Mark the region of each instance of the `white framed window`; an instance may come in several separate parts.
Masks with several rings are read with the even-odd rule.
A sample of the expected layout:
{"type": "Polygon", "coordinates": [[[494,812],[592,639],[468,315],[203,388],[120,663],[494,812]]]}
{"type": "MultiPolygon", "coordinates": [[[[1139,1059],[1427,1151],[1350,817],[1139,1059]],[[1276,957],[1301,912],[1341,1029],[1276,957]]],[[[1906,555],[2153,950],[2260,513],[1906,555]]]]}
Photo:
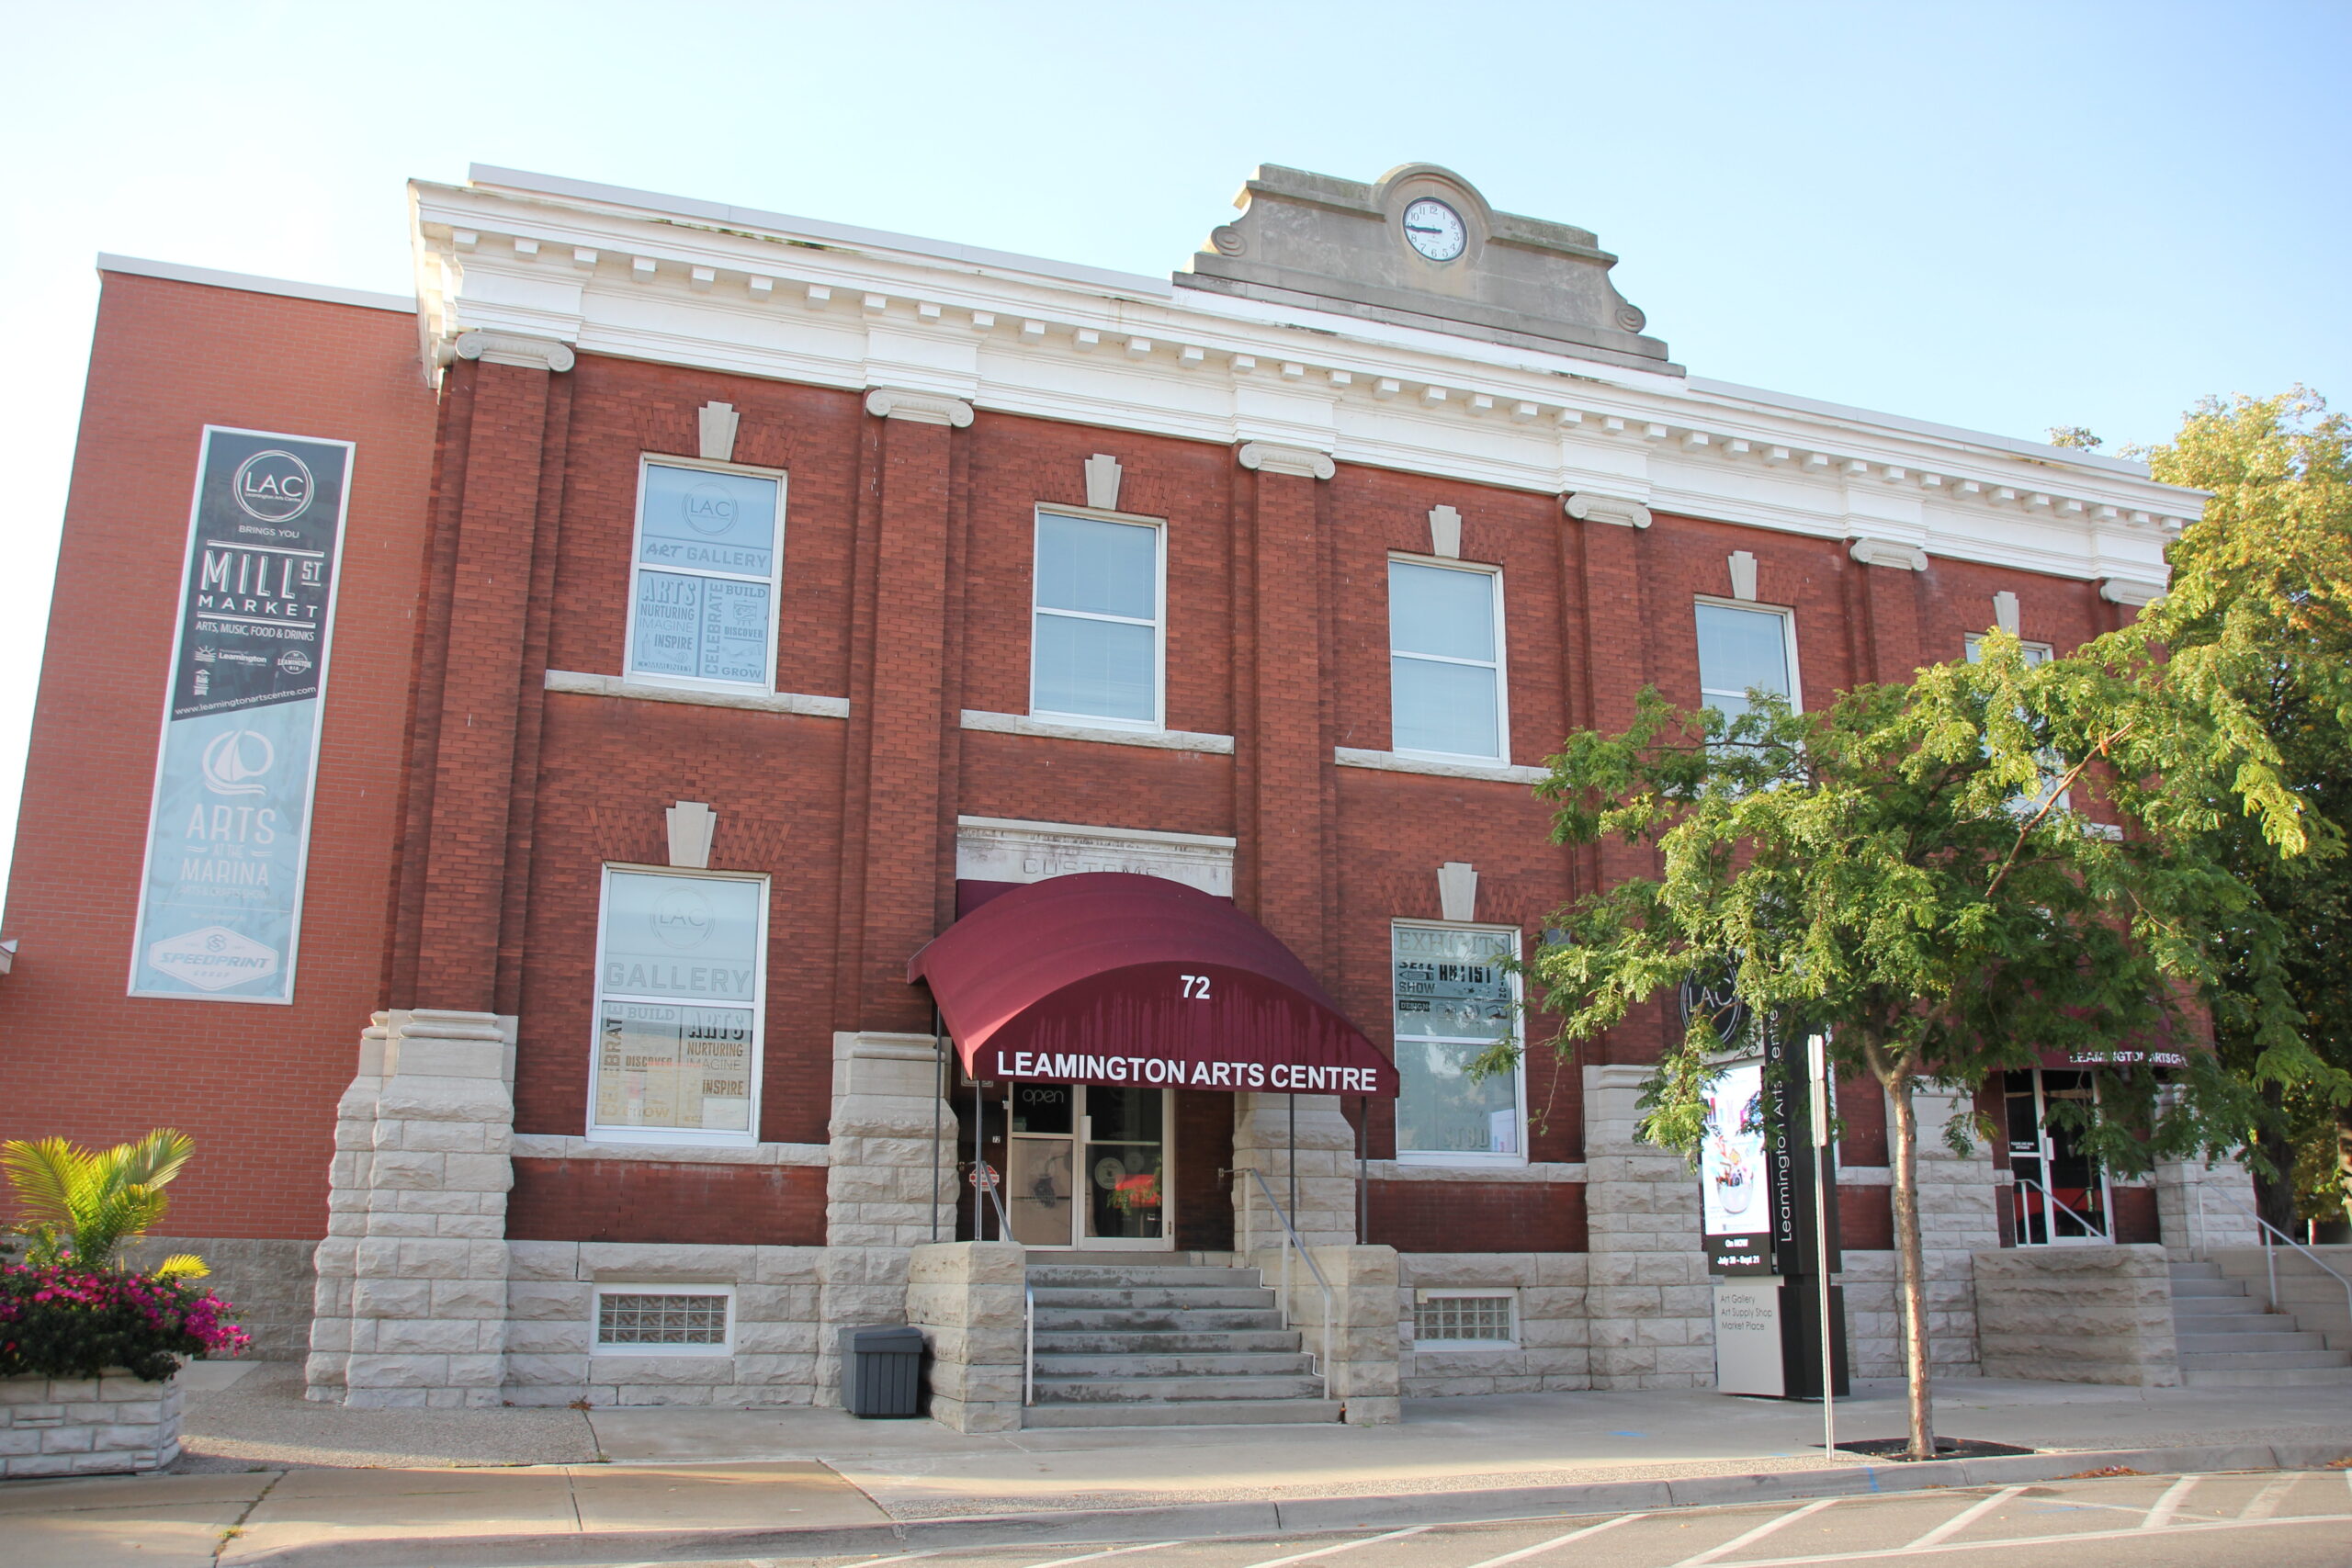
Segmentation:
{"type": "MultiPolygon", "coordinates": [[[[2053,800],[2053,786],[2067,770],[2064,758],[2053,748],[2041,752],[2039,759],[2045,783],[2041,791],[2012,797],[2011,809],[2019,815],[2029,817],[2053,800]]],[[[2022,659],[2028,669],[2039,666],[2054,658],[2054,649],[2048,643],[2028,642],[2022,644],[2022,659]]],[[[1984,634],[1969,633],[1964,637],[1964,660],[1970,663],[1982,662],[1984,634]]],[[[2069,792],[2057,789],[2054,793],[2054,810],[2064,811],[2070,808],[2069,792]]]]}
{"type": "Polygon", "coordinates": [[[1392,751],[1440,760],[1507,761],[1510,731],[1504,664],[1501,572],[1495,568],[1391,556],[1388,573],[1391,655],[1392,751]]]}
{"type": "Polygon", "coordinates": [[[1164,723],[1165,527],[1156,523],[1042,509],[1036,512],[1033,579],[1031,717],[1157,731],[1164,723]]]}
{"type": "Polygon", "coordinates": [[[1510,1348],[1517,1347],[1516,1289],[1475,1289],[1416,1290],[1413,1310],[1415,1350],[1460,1350],[1510,1348]]]}
{"type": "Polygon", "coordinates": [[[763,1033],[768,888],[763,876],[606,865],[603,876],[587,1136],[604,1142],[749,1144],[756,1142],[763,1033]]]}
{"type": "Polygon", "coordinates": [[[1518,930],[1403,920],[1392,922],[1393,1033],[1402,1092],[1396,1103],[1397,1159],[1408,1163],[1459,1165],[1523,1165],[1527,1159],[1523,1057],[1506,1072],[1473,1078],[1467,1065],[1495,1044],[1518,1038],[1519,976],[1507,964],[1520,955],[1518,930]]]}
{"type": "Polygon", "coordinates": [[[679,458],[641,457],[630,585],[626,671],[628,679],[710,689],[774,689],[776,584],[781,556],[786,477],[777,472],[679,458]]]}
{"type": "Polygon", "coordinates": [[[1749,691],[1758,690],[1783,696],[1792,711],[1803,711],[1793,613],[1787,609],[1701,598],[1694,602],[1702,706],[1719,709],[1727,719],[1736,719],[1750,710],[1749,691]]]}
{"type": "Polygon", "coordinates": [[[599,1355],[726,1355],[733,1350],[735,1292],[731,1284],[599,1282],[594,1288],[591,1324],[593,1353],[599,1355]]]}

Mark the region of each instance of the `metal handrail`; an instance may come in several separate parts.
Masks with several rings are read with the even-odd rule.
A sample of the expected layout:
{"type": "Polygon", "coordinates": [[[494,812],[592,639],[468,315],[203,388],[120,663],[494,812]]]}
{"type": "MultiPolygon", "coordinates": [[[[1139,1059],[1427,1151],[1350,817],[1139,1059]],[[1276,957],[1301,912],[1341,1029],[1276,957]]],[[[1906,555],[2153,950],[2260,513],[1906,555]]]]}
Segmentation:
{"type": "MultiPolygon", "coordinates": [[[[2034,1179],[2018,1176],[2012,1171],[2013,1187],[2030,1187],[2040,1192],[2047,1204],[2067,1214],[2091,1233],[2104,1236],[2112,1235],[2107,1225],[2094,1221],[2056,1198],[2047,1186],[2034,1179]]],[[[2016,1217],[2021,1225],[2024,1216],[2021,1211],[2016,1217]]],[[[2020,1238],[2019,1245],[2033,1245],[2024,1242],[2020,1238]]]]}
{"type": "MultiPolygon", "coordinates": [[[[1317,1367],[1327,1401],[1334,1397],[1332,1366],[1337,1359],[1335,1335],[1335,1300],[1331,1288],[1260,1170],[1253,1167],[1245,1168],[1283,1228],[1283,1235],[1280,1297],[1286,1325],[1296,1326],[1291,1307],[1290,1255],[1295,1248],[1322,1293],[1324,1308],[1324,1330],[1317,1367]]],[[[1250,1206],[1245,1202],[1245,1248],[1254,1238],[1253,1228],[1248,1224],[1250,1206]]]]}
{"type": "MultiPolygon", "coordinates": [[[[2215,1193],[2216,1199],[2252,1219],[2261,1227],[2268,1281],[2270,1307],[2275,1314],[2278,1309],[2275,1252],[2271,1239],[2274,1235],[2345,1288],[2347,1315],[2352,1315],[2352,1281],[2328,1265],[2307,1247],[2265,1219],[2256,1212],[2224,1195],[2215,1193]]],[[[2201,1245],[2205,1228],[2204,1203],[2208,1190],[2201,1182],[2198,1187],[2199,1239],[2201,1245]]]]}
{"type": "MultiPolygon", "coordinates": [[[[1034,1389],[1035,1297],[1035,1288],[1027,1283],[1024,1270],[1024,1313],[1023,1407],[1034,1404],[1034,1389]]],[[[1008,1213],[1000,1190],[1002,1179],[1001,1173],[983,1160],[978,1163],[976,1173],[977,1183],[987,1194],[1000,1219],[1000,1241],[1014,1240],[1008,1213]]]]}

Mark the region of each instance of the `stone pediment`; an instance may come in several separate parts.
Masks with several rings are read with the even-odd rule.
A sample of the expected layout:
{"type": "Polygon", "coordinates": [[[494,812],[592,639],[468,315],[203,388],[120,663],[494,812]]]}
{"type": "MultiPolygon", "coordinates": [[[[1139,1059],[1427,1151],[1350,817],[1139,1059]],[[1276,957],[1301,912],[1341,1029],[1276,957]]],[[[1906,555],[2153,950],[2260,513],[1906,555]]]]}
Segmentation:
{"type": "Polygon", "coordinates": [[[1240,216],[1216,230],[1174,284],[1532,348],[1569,352],[1619,365],[1679,375],[1664,342],[1643,334],[1645,316],[1617,291],[1608,275],[1618,258],[1600,249],[1591,231],[1492,209],[1470,183],[1435,164],[1407,164],[1370,185],[1274,165],[1261,165],[1236,199],[1240,216]],[[1429,201],[1444,210],[1418,209],[1435,224],[1408,226],[1408,209],[1429,201]]]}

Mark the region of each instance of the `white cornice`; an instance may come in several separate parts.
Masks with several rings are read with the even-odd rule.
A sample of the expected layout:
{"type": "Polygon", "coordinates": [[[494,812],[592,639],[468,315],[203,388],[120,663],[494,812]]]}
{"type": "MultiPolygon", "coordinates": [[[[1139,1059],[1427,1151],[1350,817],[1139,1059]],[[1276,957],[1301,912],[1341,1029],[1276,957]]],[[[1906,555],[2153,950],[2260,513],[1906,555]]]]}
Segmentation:
{"type": "Polygon", "coordinates": [[[2202,502],[2199,493],[2154,483],[2135,464],[1746,389],[1210,293],[887,235],[526,176],[499,176],[504,187],[413,186],[423,324],[440,344],[470,330],[551,338],[587,352],[900,397],[955,400],[978,409],[1232,446],[1299,448],[1334,460],[1839,540],[1869,537],[1926,553],[2087,580],[2165,581],[2164,545],[2202,502]]]}

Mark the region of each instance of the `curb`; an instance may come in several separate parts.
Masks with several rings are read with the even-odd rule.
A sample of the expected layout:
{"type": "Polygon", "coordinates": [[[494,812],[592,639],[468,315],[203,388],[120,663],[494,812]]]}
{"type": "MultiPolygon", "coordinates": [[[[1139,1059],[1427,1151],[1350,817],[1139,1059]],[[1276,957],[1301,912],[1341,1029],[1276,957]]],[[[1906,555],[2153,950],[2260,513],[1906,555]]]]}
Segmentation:
{"type": "Polygon", "coordinates": [[[1487,1522],[1532,1517],[1640,1511],[2046,1481],[2120,1465],[2153,1473],[2317,1469],[2345,1458],[2352,1442],[2075,1450],[1900,1464],[1445,1493],[1402,1494],[965,1517],[834,1528],[773,1528],[342,1539],[241,1553],[232,1542],[215,1561],[220,1568],[507,1568],[516,1565],[611,1564],[741,1557],[806,1557],[970,1547],[1014,1547],[1487,1522]]]}

